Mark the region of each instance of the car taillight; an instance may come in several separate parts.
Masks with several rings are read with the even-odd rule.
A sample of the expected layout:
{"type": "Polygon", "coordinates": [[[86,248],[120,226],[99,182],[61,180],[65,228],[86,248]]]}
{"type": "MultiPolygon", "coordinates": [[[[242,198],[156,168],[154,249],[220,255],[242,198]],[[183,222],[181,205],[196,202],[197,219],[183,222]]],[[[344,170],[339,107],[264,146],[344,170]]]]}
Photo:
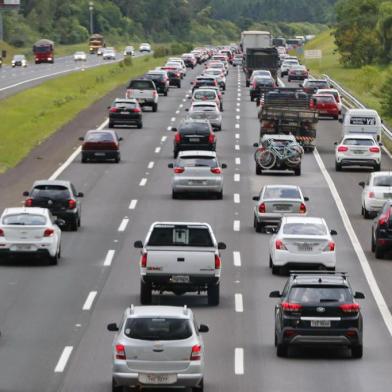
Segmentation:
{"type": "Polygon", "coordinates": [[[303,203],[301,203],[299,210],[299,212],[303,214],[304,212],[305,214],[307,210],[306,209],[306,205],[303,203]]]}
{"type": "Polygon", "coordinates": [[[185,170],[185,168],[183,167],[175,167],[174,169],[174,173],[179,174],[184,172],[185,170]]]}
{"type": "Polygon", "coordinates": [[[119,111],[117,108],[113,107],[111,109],[110,107],[110,112],[113,113],[115,113],[119,111]]]}
{"type": "Polygon", "coordinates": [[[220,269],[221,267],[221,261],[220,256],[216,254],[215,257],[215,269],[220,269]]]}
{"type": "Polygon", "coordinates": [[[344,146],[339,146],[338,148],[338,152],[344,152],[348,151],[348,147],[344,146]]]}
{"type": "Polygon", "coordinates": [[[121,344],[117,344],[116,346],[115,344],[115,358],[118,359],[122,360],[126,360],[125,347],[125,346],[121,344]]]}
{"type": "Polygon", "coordinates": [[[275,248],[278,250],[287,250],[287,249],[282,240],[277,239],[275,242],[275,248]]]}
{"type": "Polygon", "coordinates": [[[68,208],[71,209],[77,208],[76,207],[77,203],[76,202],[74,199],[70,199],[69,201],[68,199],[68,208]]]}
{"type": "Polygon", "coordinates": [[[178,131],[175,135],[175,141],[176,143],[180,143],[182,138],[180,133],[178,131]]]}
{"type": "Polygon", "coordinates": [[[157,91],[153,91],[153,97],[156,97],[158,95],[157,91]]]}
{"type": "Polygon", "coordinates": [[[0,237],[4,237],[4,230],[2,229],[0,229],[0,237]]]}
{"type": "Polygon", "coordinates": [[[339,308],[342,312],[347,313],[358,313],[360,309],[360,305],[356,303],[349,303],[347,304],[343,304],[339,306],[339,308]]]}
{"type": "Polygon", "coordinates": [[[46,237],[50,237],[54,235],[54,230],[50,228],[46,228],[48,229],[45,229],[43,236],[46,237]]]}
{"type": "Polygon", "coordinates": [[[214,80],[214,86],[217,86],[218,85],[217,80],[214,80]]]}
{"type": "Polygon", "coordinates": [[[299,304],[295,303],[283,302],[281,306],[282,306],[283,311],[288,312],[299,312],[302,308],[303,307],[299,304]]]}
{"type": "Polygon", "coordinates": [[[147,253],[144,253],[141,255],[140,264],[142,268],[146,268],[147,266],[147,253]]]}
{"type": "Polygon", "coordinates": [[[133,90],[132,89],[128,89],[126,92],[126,97],[128,98],[132,96],[133,92],[133,90]]]}
{"type": "Polygon", "coordinates": [[[210,169],[213,174],[221,174],[222,172],[220,168],[219,167],[215,167],[210,169]]]}
{"type": "Polygon", "coordinates": [[[208,141],[211,145],[212,144],[215,142],[215,135],[212,133],[210,133],[208,137],[208,141]]]}
{"type": "Polygon", "coordinates": [[[253,89],[256,89],[257,88],[257,84],[254,80],[253,85],[253,89]]]}
{"type": "Polygon", "coordinates": [[[261,203],[258,208],[259,213],[264,213],[266,212],[266,208],[265,203],[261,203]]]}
{"type": "Polygon", "coordinates": [[[175,75],[178,79],[180,77],[180,73],[176,73],[175,75]]]}
{"type": "Polygon", "coordinates": [[[31,198],[27,198],[29,199],[26,199],[24,204],[26,208],[27,207],[31,207],[33,203],[33,199],[31,198]]]}
{"type": "Polygon", "coordinates": [[[386,225],[388,222],[390,217],[391,211],[391,209],[389,209],[385,214],[381,215],[378,221],[378,224],[381,226],[386,225]]]}
{"type": "Polygon", "coordinates": [[[372,191],[371,190],[368,194],[368,198],[375,198],[375,193],[372,191]]]}
{"type": "Polygon", "coordinates": [[[194,345],[192,348],[190,360],[200,360],[201,358],[201,345],[194,345]]]}
{"type": "Polygon", "coordinates": [[[369,151],[373,153],[378,153],[380,152],[380,148],[376,146],[375,147],[371,147],[370,146],[369,151]]]}
{"type": "Polygon", "coordinates": [[[335,250],[335,243],[333,241],[329,241],[327,245],[326,246],[323,251],[324,251],[328,252],[329,250],[331,252],[335,250]]]}
{"type": "Polygon", "coordinates": [[[135,113],[140,113],[141,111],[141,109],[140,108],[136,108],[131,111],[135,113]]]}

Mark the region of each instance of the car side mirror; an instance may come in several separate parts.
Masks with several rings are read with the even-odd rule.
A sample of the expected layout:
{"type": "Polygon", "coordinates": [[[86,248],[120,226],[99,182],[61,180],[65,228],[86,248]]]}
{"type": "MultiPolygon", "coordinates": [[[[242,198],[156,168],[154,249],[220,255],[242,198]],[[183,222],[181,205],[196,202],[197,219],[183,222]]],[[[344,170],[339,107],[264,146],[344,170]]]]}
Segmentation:
{"type": "Polygon", "coordinates": [[[259,143],[255,143],[254,142],[253,147],[257,147],[255,148],[259,147],[259,143]]]}
{"type": "Polygon", "coordinates": [[[142,249],[143,248],[143,244],[142,241],[139,240],[134,242],[134,247],[138,249],[142,249]]]}
{"type": "Polygon", "coordinates": [[[199,329],[198,329],[200,333],[205,333],[209,332],[209,327],[207,325],[201,324],[200,323],[199,329]]]}
{"type": "Polygon", "coordinates": [[[227,248],[225,247],[227,247],[225,243],[221,242],[218,242],[218,248],[219,250],[223,250],[227,248]]]}
{"type": "Polygon", "coordinates": [[[77,195],[77,197],[81,197],[80,198],[84,197],[84,193],[83,192],[79,192],[77,195]]]}
{"type": "Polygon", "coordinates": [[[357,299],[365,299],[365,295],[361,292],[356,291],[354,294],[354,298],[357,299]]]}
{"type": "Polygon", "coordinates": [[[119,141],[123,141],[123,137],[119,137],[118,139],[119,141]]]}
{"type": "Polygon", "coordinates": [[[359,186],[363,188],[365,187],[365,183],[366,182],[362,181],[358,183],[359,186]]]}
{"type": "Polygon", "coordinates": [[[107,330],[112,332],[116,332],[119,331],[119,328],[116,323],[111,323],[107,325],[107,330]]]}
{"type": "Polygon", "coordinates": [[[222,162],[221,167],[222,169],[226,169],[227,168],[227,164],[223,163],[222,162]]]}
{"type": "Polygon", "coordinates": [[[168,168],[174,168],[174,164],[173,163],[169,163],[168,166],[168,168]]]}
{"type": "Polygon", "coordinates": [[[28,197],[29,196],[29,192],[27,191],[25,191],[21,194],[25,197],[28,197]]]}
{"type": "Polygon", "coordinates": [[[195,84],[194,81],[191,81],[190,84],[193,85],[195,84]]]}
{"type": "Polygon", "coordinates": [[[381,121],[381,124],[385,124],[384,123],[383,119],[379,120],[381,121]]]}
{"type": "Polygon", "coordinates": [[[190,96],[188,96],[189,101],[192,97],[190,96]]]}
{"type": "Polygon", "coordinates": [[[335,147],[337,144],[338,146],[338,142],[334,142],[335,147]]]}
{"type": "Polygon", "coordinates": [[[60,227],[64,227],[66,225],[66,221],[62,219],[56,219],[55,222],[56,225],[60,227]]]}
{"type": "Polygon", "coordinates": [[[309,197],[306,197],[305,195],[304,200],[304,201],[308,202],[309,201],[309,197]]]}
{"type": "Polygon", "coordinates": [[[275,291],[270,292],[269,297],[272,298],[281,298],[281,295],[280,291],[277,290],[275,291]]]}
{"type": "Polygon", "coordinates": [[[256,196],[252,197],[252,200],[255,201],[259,201],[259,196],[256,196]]]}
{"type": "Polygon", "coordinates": [[[380,147],[384,146],[382,145],[384,144],[380,142],[378,143],[380,147]]]}
{"type": "Polygon", "coordinates": [[[84,137],[80,137],[78,138],[80,141],[84,141],[84,137]]]}
{"type": "Polygon", "coordinates": [[[338,234],[336,230],[332,229],[330,232],[331,235],[333,236],[338,234]]]}
{"type": "Polygon", "coordinates": [[[186,108],[185,111],[189,112],[189,108],[186,108]]]}
{"type": "Polygon", "coordinates": [[[343,123],[343,119],[341,118],[339,118],[338,121],[339,123],[343,123]]]}
{"type": "Polygon", "coordinates": [[[177,128],[173,127],[171,129],[172,132],[177,132],[178,131],[177,128]]]}

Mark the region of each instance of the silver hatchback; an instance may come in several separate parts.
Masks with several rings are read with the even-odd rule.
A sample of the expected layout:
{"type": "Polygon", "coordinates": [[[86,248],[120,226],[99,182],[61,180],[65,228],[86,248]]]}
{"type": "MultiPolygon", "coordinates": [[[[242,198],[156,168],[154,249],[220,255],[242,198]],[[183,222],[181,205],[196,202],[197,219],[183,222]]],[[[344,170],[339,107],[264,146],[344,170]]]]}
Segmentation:
{"type": "Polygon", "coordinates": [[[180,152],[175,163],[171,163],[167,166],[173,169],[174,174],[172,182],[172,195],[173,199],[177,199],[180,194],[188,193],[204,193],[214,195],[219,199],[223,199],[223,178],[222,169],[227,168],[226,164],[219,164],[215,151],[191,151],[180,152]]]}
{"type": "Polygon", "coordinates": [[[200,334],[209,330],[206,325],[197,325],[192,311],[186,307],[162,306],[132,306],[124,312],[123,318],[120,324],[112,323],[107,326],[108,330],[116,332],[113,342],[112,392],[121,392],[130,387],[191,387],[193,392],[203,392],[204,352],[204,343],[200,334]]]}

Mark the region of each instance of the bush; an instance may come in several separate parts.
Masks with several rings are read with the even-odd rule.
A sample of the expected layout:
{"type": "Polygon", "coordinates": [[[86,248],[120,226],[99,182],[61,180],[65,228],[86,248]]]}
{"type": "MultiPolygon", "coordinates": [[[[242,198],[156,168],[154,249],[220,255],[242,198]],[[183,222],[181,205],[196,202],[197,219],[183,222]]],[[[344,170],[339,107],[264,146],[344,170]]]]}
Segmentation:
{"type": "Polygon", "coordinates": [[[159,58],[167,56],[170,54],[170,50],[166,47],[164,46],[160,46],[156,48],[155,47],[153,57],[155,58],[159,58]]]}
{"type": "Polygon", "coordinates": [[[381,104],[382,114],[385,116],[392,117],[392,76],[389,76],[383,86],[381,93],[381,104]]]}

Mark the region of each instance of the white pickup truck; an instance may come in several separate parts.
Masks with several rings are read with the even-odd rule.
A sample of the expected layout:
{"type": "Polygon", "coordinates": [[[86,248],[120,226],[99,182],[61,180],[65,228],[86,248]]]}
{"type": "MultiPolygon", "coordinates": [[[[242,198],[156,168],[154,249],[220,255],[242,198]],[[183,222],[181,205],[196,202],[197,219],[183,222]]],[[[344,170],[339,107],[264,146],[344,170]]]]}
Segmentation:
{"type": "Polygon", "coordinates": [[[221,260],[219,250],[226,249],[226,245],[222,242],[217,243],[211,227],[207,223],[183,222],[156,222],[151,225],[143,245],[142,240],[134,243],[135,248],[141,248],[140,270],[141,278],[140,300],[142,304],[151,304],[153,291],[163,292],[168,291],[180,296],[187,292],[207,292],[209,305],[218,305],[221,273],[221,260]]]}
{"type": "Polygon", "coordinates": [[[158,108],[158,93],[155,84],[152,80],[146,79],[135,79],[130,81],[125,94],[127,99],[136,99],[139,103],[141,107],[147,106],[151,107],[153,112],[157,112],[158,108]]]}

